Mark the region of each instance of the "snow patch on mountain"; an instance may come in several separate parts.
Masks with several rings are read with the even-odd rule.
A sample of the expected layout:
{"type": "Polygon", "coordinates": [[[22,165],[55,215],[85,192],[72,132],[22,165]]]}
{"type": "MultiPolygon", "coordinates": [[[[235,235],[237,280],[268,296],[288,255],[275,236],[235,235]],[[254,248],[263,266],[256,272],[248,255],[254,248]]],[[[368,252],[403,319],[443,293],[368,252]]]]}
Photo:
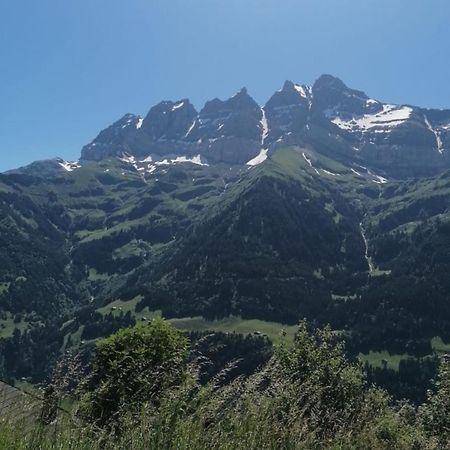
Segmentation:
{"type": "Polygon", "coordinates": [[[367,99],[366,102],[366,107],[370,107],[379,103],[377,100],[373,99],[367,99]]]}
{"type": "Polygon", "coordinates": [[[269,132],[268,122],[266,114],[264,108],[261,108],[262,116],[260,123],[262,131],[261,146],[264,146],[265,140],[267,139],[269,132]]]}
{"type": "Polygon", "coordinates": [[[197,119],[195,119],[190,126],[186,133],[184,137],[187,138],[194,128],[197,122],[197,119]]]}
{"type": "Polygon", "coordinates": [[[310,96],[310,92],[311,88],[310,88],[307,86],[306,86],[295,84],[294,87],[295,89],[302,97],[307,98],[310,96]]]}
{"type": "Polygon", "coordinates": [[[171,163],[174,164],[179,163],[183,163],[187,162],[202,166],[208,166],[209,164],[204,161],[200,154],[197,155],[192,157],[184,156],[179,156],[176,158],[171,160],[171,163]]]}
{"type": "Polygon", "coordinates": [[[347,131],[355,131],[368,132],[366,131],[383,132],[388,131],[404,123],[410,119],[413,109],[409,107],[385,104],[382,111],[374,114],[365,114],[362,116],[355,116],[349,119],[343,118],[333,111],[326,111],[326,116],[336,125],[340,128],[347,131]]]}
{"type": "Polygon", "coordinates": [[[59,160],[59,165],[65,170],[68,172],[71,172],[81,167],[81,166],[79,162],[70,162],[62,160],[60,162],[59,160]]]}
{"type": "Polygon", "coordinates": [[[440,154],[444,153],[443,152],[443,143],[441,138],[437,130],[433,128],[428,119],[426,115],[424,115],[424,120],[427,127],[431,132],[435,135],[437,148],[440,154]]]}
{"type": "Polygon", "coordinates": [[[136,161],[135,157],[131,155],[127,154],[123,154],[122,157],[119,157],[119,161],[120,160],[126,163],[130,164],[134,164],[136,161]]]}
{"type": "Polygon", "coordinates": [[[124,154],[118,159],[132,166],[137,172],[142,173],[146,173],[150,174],[156,171],[158,167],[164,166],[168,166],[176,164],[185,163],[190,163],[202,166],[209,166],[209,165],[200,154],[193,156],[175,156],[167,157],[163,159],[159,159],[157,155],[150,155],[143,159],[138,161],[133,155],[124,154]]]}
{"type": "Polygon", "coordinates": [[[371,180],[375,183],[378,184],[385,184],[389,181],[387,179],[381,176],[369,172],[369,174],[373,176],[375,179],[371,180]]]}
{"type": "Polygon", "coordinates": [[[121,127],[123,129],[127,128],[132,125],[135,124],[135,125],[137,129],[137,125],[139,121],[139,119],[137,123],[136,121],[136,117],[130,114],[124,116],[129,118],[125,121],[121,127]]]}
{"type": "Polygon", "coordinates": [[[320,175],[319,171],[313,165],[311,159],[307,157],[307,155],[303,152],[302,151],[302,155],[305,160],[308,164],[317,174],[318,175],[320,175]]]}
{"type": "Polygon", "coordinates": [[[319,169],[323,172],[328,175],[333,176],[339,176],[341,175],[330,171],[329,171],[325,169],[319,169]]]}
{"type": "Polygon", "coordinates": [[[185,102],[183,101],[180,102],[175,104],[172,108],[172,112],[175,111],[180,108],[184,106],[185,102]]]}
{"type": "Polygon", "coordinates": [[[251,166],[255,166],[260,164],[266,160],[268,156],[267,153],[268,153],[268,149],[261,149],[260,153],[255,157],[246,163],[246,165],[251,166]]]}
{"type": "MultiPolygon", "coordinates": [[[[361,169],[363,169],[366,174],[371,177],[373,178],[369,181],[371,181],[377,184],[385,184],[389,182],[390,181],[386,178],[380,175],[374,174],[371,170],[366,167],[361,165],[356,165],[361,169]]],[[[352,172],[360,176],[362,176],[360,172],[358,172],[352,168],[351,167],[352,172]]]]}

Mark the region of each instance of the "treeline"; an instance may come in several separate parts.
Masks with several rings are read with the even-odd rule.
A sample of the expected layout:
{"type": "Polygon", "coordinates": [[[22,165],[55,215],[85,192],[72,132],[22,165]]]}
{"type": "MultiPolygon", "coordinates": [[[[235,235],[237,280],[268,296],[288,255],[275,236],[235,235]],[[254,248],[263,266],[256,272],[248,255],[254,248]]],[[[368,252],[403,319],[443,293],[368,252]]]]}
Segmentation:
{"type": "MultiPolygon", "coordinates": [[[[111,314],[101,315],[90,306],[85,306],[76,312],[74,318],[64,324],[64,317],[33,326],[28,330],[21,331],[18,327],[14,329],[12,336],[0,338],[0,378],[12,382],[23,378],[33,383],[45,383],[49,381],[53,369],[66,350],[72,350],[79,347],[84,341],[92,341],[100,337],[108,336],[123,328],[134,326],[136,322],[129,312],[115,315],[111,314]],[[75,343],[71,336],[82,327],[82,332],[75,343]]],[[[15,320],[23,316],[16,315],[15,320]]],[[[27,319],[27,315],[22,318],[27,319]]]]}
{"type": "Polygon", "coordinates": [[[364,367],[368,382],[383,388],[397,400],[407,399],[417,406],[426,401],[427,392],[431,389],[438,371],[439,359],[436,355],[424,358],[409,358],[400,360],[398,370],[396,370],[386,367],[373,367],[366,363],[364,367]]]}
{"type": "Polygon", "coordinates": [[[23,378],[36,382],[42,382],[48,379],[51,369],[56,363],[60,355],[60,351],[64,341],[64,338],[59,327],[55,325],[33,327],[30,331],[22,332],[16,328],[11,337],[0,339],[0,375],[1,379],[10,381],[19,380],[23,378]]]}

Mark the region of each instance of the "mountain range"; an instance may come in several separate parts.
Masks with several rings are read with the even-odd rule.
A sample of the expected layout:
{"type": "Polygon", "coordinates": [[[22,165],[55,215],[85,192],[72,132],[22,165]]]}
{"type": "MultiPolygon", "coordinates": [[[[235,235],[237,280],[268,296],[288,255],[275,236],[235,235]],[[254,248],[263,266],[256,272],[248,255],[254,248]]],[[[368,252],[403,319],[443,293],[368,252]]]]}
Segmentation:
{"type": "Polygon", "coordinates": [[[287,82],[261,108],[244,89],[226,101],[213,99],[198,113],[189,100],[165,101],[152,108],[144,118],[129,113],[103,131],[82,149],[80,161],[70,162],[56,158],[0,174],[0,344],[7,356],[0,361],[0,371],[7,376],[45,376],[45,362],[65,349],[84,343],[160,311],[167,317],[219,319],[230,316],[292,324],[304,317],[316,324],[330,323],[345,334],[354,353],[377,350],[419,356],[432,352],[432,338],[449,339],[450,301],[450,111],[384,103],[350,88],[337,78],[324,74],[311,87],[287,82]]]}
{"type": "Polygon", "coordinates": [[[199,113],[187,99],[174,102],[165,101],[152,108],[145,118],[128,114],[102,132],[82,150],[82,161],[96,161],[113,156],[119,156],[126,153],[142,159],[151,155],[161,158],[167,155],[200,156],[210,163],[243,164],[253,160],[259,161],[279,148],[290,146],[310,147],[341,161],[369,165],[393,177],[399,178],[432,175],[450,166],[450,110],[431,110],[405,105],[394,105],[369,98],[365,93],[351,89],[338,79],[325,74],[317,80],[312,87],[286,81],[282,89],[276,92],[263,107],[259,106],[244,89],[226,101],[215,99],[206,103],[199,113]]]}

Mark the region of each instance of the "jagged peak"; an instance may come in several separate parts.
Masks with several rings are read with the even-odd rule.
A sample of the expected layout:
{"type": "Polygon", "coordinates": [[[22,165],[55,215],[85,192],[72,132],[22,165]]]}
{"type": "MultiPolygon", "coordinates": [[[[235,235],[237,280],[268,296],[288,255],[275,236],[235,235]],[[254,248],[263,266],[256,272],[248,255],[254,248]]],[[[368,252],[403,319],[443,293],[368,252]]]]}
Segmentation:
{"type": "Polygon", "coordinates": [[[119,119],[119,121],[128,119],[132,118],[131,119],[139,117],[138,115],[131,113],[127,113],[123,115],[121,119],[119,119]]]}
{"type": "Polygon", "coordinates": [[[162,101],[150,109],[149,114],[152,112],[160,113],[161,112],[174,112],[180,109],[189,109],[195,111],[195,108],[187,97],[176,101],[168,100],[162,101]]]}
{"type": "Polygon", "coordinates": [[[289,80],[286,80],[283,85],[282,89],[277,92],[292,92],[296,91],[300,93],[303,97],[310,93],[308,92],[311,90],[310,86],[304,85],[306,84],[301,84],[295,83],[289,80]]]}
{"type": "Polygon", "coordinates": [[[311,86],[297,84],[289,80],[286,80],[283,85],[282,89],[277,90],[267,102],[265,106],[269,108],[278,106],[283,105],[290,105],[305,104],[305,102],[311,102],[311,86]]]}
{"type": "Polygon", "coordinates": [[[114,122],[113,123],[110,127],[114,127],[129,123],[133,123],[131,122],[136,121],[141,117],[137,115],[132,113],[126,113],[120,118],[114,122]]]}
{"type": "Polygon", "coordinates": [[[100,141],[106,136],[112,133],[118,133],[125,129],[128,131],[129,127],[135,126],[133,127],[139,128],[142,121],[141,116],[131,113],[127,113],[117,120],[111,125],[101,131],[93,141],[93,143],[100,141]]]}
{"type": "Polygon", "coordinates": [[[217,98],[206,102],[205,105],[199,114],[208,114],[212,112],[216,112],[220,110],[228,110],[251,109],[260,109],[260,107],[256,101],[250,96],[246,87],[243,87],[234,95],[226,100],[221,100],[217,98]]]}
{"type": "Polygon", "coordinates": [[[227,101],[228,105],[232,105],[233,107],[240,108],[256,108],[260,109],[260,107],[250,94],[248,93],[247,88],[243,87],[239,92],[228,100],[227,101]]]}
{"type": "Polygon", "coordinates": [[[128,125],[136,124],[141,120],[141,116],[134,114],[130,113],[126,113],[118,122],[115,123],[119,124],[128,125]]]}
{"type": "Polygon", "coordinates": [[[295,85],[292,81],[288,80],[287,79],[284,83],[282,88],[281,91],[291,91],[295,89],[295,85]]]}
{"type": "Polygon", "coordinates": [[[318,78],[314,84],[314,88],[321,87],[329,87],[337,89],[344,90],[348,89],[348,88],[342,80],[332,75],[328,74],[323,74],[318,78]]]}
{"type": "Polygon", "coordinates": [[[349,88],[342,80],[334,76],[328,74],[324,74],[319,77],[314,84],[313,88],[313,92],[323,91],[324,92],[333,92],[342,93],[356,97],[358,97],[363,100],[367,100],[369,97],[362,91],[357,90],[349,88]]]}
{"type": "Polygon", "coordinates": [[[242,87],[235,95],[230,98],[235,98],[239,96],[249,96],[248,91],[246,87],[242,87]]]}
{"type": "Polygon", "coordinates": [[[175,139],[179,139],[186,134],[187,130],[198,113],[195,108],[191,103],[189,99],[185,98],[177,101],[164,101],[150,109],[141,126],[143,133],[148,135],[153,139],[159,139],[165,136],[175,139]]]}

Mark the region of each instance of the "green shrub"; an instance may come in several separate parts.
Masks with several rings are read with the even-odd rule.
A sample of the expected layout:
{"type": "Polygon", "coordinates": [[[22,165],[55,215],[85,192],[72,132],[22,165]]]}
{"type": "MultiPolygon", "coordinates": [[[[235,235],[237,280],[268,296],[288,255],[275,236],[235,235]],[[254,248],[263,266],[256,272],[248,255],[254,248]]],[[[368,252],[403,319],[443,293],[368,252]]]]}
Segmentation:
{"type": "Polygon", "coordinates": [[[181,384],[185,374],[188,350],[188,341],[182,334],[161,318],[155,318],[150,324],[121,330],[108,338],[101,340],[97,343],[93,360],[93,373],[83,388],[84,392],[81,401],[79,411],[82,417],[101,426],[110,424],[129,411],[136,412],[146,403],[157,404],[167,390],[181,384]]]}

